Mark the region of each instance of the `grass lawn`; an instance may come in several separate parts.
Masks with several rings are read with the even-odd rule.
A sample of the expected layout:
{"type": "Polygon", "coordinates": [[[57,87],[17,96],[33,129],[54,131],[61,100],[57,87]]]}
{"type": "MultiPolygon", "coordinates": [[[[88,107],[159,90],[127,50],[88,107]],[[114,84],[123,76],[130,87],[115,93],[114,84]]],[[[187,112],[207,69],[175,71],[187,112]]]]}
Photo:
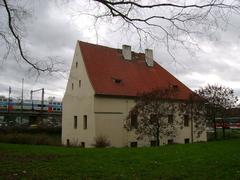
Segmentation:
{"type": "Polygon", "coordinates": [[[176,145],[170,145],[157,148],[118,148],[96,149],[89,149],[73,148],[36,145],[0,144],[0,179],[240,179],[240,140],[229,140],[227,141],[220,141],[198,144],[176,145]]]}

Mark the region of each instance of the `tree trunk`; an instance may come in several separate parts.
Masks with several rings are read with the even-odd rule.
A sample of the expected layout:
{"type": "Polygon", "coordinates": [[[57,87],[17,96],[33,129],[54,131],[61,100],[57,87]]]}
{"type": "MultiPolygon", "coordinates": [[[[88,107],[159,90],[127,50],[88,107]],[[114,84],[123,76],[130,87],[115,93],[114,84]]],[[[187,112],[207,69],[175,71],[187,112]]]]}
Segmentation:
{"type": "Polygon", "coordinates": [[[157,130],[156,137],[157,135],[156,140],[156,146],[160,146],[160,136],[159,138],[160,134],[160,126],[158,122],[157,126],[157,130]]]}
{"type": "Polygon", "coordinates": [[[191,143],[193,143],[194,142],[193,137],[193,114],[192,110],[193,108],[193,104],[191,104],[191,143]]]}
{"type": "Polygon", "coordinates": [[[216,109],[214,106],[213,120],[214,128],[214,132],[215,140],[217,140],[217,134],[216,121],[215,117],[216,113],[216,109]]]}
{"type": "Polygon", "coordinates": [[[225,116],[225,113],[223,111],[222,120],[222,136],[224,140],[225,138],[225,118],[224,120],[225,116]]]}
{"type": "Polygon", "coordinates": [[[223,132],[222,136],[224,140],[225,138],[225,122],[226,121],[222,120],[222,134],[223,132]]]}

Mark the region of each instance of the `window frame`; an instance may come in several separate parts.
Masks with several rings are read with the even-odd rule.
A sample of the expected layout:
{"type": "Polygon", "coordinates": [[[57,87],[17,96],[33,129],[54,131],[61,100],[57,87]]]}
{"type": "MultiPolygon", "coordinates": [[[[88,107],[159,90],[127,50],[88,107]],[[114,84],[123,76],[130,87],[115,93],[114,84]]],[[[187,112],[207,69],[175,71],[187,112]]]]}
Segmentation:
{"type": "Polygon", "coordinates": [[[78,123],[78,116],[75,115],[74,117],[74,121],[73,128],[76,129],[77,129],[78,123]]]}
{"type": "Polygon", "coordinates": [[[87,115],[83,115],[83,129],[86,130],[88,126],[88,121],[87,123],[88,119],[87,115]]]}
{"type": "Polygon", "coordinates": [[[138,127],[138,114],[136,113],[131,113],[131,124],[130,122],[131,129],[137,129],[138,127]]]}
{"type": "Polygon", "coordinates": [[[188,114],[185,114],[183,119],[184,121],[184,127],[189,127],[189,122],[190,118],[188,114]]]}
{"type": "Polygon", "coordinates": [[[169,114],[168,117],[168,122],[169,124],[173,124],[174,118],[173,119],[173,114],[169,114]]]}
{"type": "Polygon", "coordinates": [[[78,83],[79,87],[80,89],[82,84],[81,80],[80,79],[78,83]]]}

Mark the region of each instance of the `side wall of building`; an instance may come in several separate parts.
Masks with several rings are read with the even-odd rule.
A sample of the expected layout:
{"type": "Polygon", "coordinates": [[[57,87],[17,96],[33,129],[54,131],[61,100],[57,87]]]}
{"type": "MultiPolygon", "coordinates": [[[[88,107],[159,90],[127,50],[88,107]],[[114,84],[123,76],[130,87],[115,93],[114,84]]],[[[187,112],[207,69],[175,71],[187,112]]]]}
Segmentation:
{"type": "Polygon", "coordinates": [[[63,101],[62,127],[62,144],[66,145],[68,142],[72,145],[84,145],[88,147],[92,146],[95,135],[95,126],[94,122],[95,116],[93,112],[94,110],[94,91],[90,81],[88,77],[87,73],[82,56],[79,45],[77,43],[73,60],[69,77],[63,101]],[[87,123],[88,124],[84,124],[84,119],[86,119],[87,123]],[[87,125],[87,128],[83,126],[87,125]]]}
{"type": "Polygon", "coordinates": [[[134,102],[132,99],[124,98],[101,97],[100,97],[96,96],[95,99],[94,107],[96,131],[96,136],[104,135],[105,136],[110,140],[111,146],[116,147],[123,147],[128,146],[128,139],[126,131],[124,128],[124,121],[126,118],[130,109],[134,106],[134,102]]]}
{"type": "MultiPolygon", "coordinates": [[[[117,147],[121,147],[130,146],[131,142],[137,142],[138,146],[150,146],[151,142],[155,138],[149,138],[147,137],[141,140],[137,140],[136,137],[137,137],[133,130],[128,133],[124,128],[124,123],[129,112],[135,104],[134,99],[125,98],[103,97],[95,97],[94,109],[95,117],[95,122],[96,136],[103,135],[107,137],[110,141],[112,146],[117,147]]],[[[189,139],[189,142],[191,142],[191,123],[189,120],[189,126],[184,128],[183,122],[183,118],[178,115],[180,113],[176,113],[173,115],[175,120],[182,122],[183,128],[177,127],[176,137],[173,138],[169,137],[163,137],[160,141],[160,145],[168,144],[168,140],[173,139],[173,143],[185,143],[185,139],[189,139]]],[[[194,142],[201,141],[206,141],[206,132],[205,130],[199,138],[194,133],[194,142]]]]}

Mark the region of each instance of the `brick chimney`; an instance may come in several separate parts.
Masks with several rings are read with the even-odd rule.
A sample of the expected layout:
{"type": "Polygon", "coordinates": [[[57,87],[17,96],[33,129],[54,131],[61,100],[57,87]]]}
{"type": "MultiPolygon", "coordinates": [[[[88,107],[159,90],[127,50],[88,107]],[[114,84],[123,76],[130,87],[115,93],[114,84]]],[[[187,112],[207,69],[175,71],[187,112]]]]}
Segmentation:
{"type": "Polygon", "coordinates": [[[152,67],[154,66],[153,54],[153,50],[151,49],[145,49],[145,59],[147,66],[152,67]]]}
{"type": "Polygon", "coordinates": [[[127,45],[122,45],[122,53],[125,60],[131,61],[132,59],[131,46],[127,45]]]}

